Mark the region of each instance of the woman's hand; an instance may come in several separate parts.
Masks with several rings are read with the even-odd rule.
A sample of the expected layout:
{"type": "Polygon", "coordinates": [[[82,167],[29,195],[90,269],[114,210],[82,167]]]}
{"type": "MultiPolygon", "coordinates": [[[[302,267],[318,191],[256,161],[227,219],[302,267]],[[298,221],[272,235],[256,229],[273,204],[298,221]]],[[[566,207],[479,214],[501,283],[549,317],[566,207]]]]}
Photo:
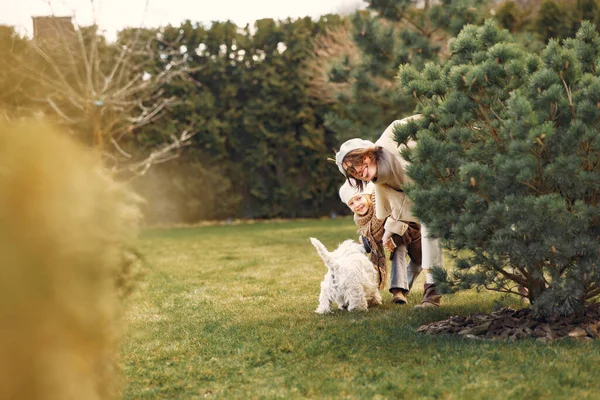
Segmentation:
{"type": "Polygon", "coordinates": [[[394,242],[390,239],[388,239],[387,242],[384,242],[384,245],[387,250],[391,252],[392,252],[395,250],[396,246],[394,242]]]}
{"type": "Polygon", "coordinates": [[[392,232],[384,231],[383,237],[382,238],[382,242],[384,246],[388,251],[393,252],[396,247],[396,244],[391,240],[391,236],[394,234],[392,232]]]}

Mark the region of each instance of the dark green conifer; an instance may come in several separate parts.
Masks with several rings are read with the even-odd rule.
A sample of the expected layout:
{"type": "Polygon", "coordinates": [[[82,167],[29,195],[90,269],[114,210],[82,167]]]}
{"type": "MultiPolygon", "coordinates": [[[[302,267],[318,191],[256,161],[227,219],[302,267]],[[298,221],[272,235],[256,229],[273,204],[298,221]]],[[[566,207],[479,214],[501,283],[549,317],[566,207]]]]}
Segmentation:
{"type": "Polygon", "coordinates": [[[536,313],[543,315],[569,315],[583,310],[585,304],[600,294],[600,65],[600,39],[592,23],[584,22],[575,37],[561,42],[552,39],[541,54],[529,53],[512,39],[510,34],[489,21],[483,26],[466,26],[450,44],[451,58],[443,67],[429,64],[421,70],[408,65],[401,66],[399,77],[403,90],[419,101],[417,109],[424,117],[418,121],[401,127],[396,131],[399,142],[415,137],[419,144],[415,151],[405,154],[413,163],[408,172],[417,184],[408,192],[415,201],[414,213],[459,256],[454,272],[436,271],[436,277],[444,291],[480,287],[516,294],[519,286],[525,287],[536,313]]]}
{"type": "Polygon", "coordinates": [[[449,37],[456,35],[465,24],[482,22],[488,10],[487,0],[449,0],[416,2],[412,0],[367,0],[367,9],[357,12],[351,16],[351,39],[358,48],[349,50],[359,52],[359,62],[355,62],[346,54],[340,57],[332,57],[328,70],[330,82],[339,85],[345,83],[344,90],[337,94],[338,107],[327,115],[327,127],[335,131],[340,142],[353,137],[375,138],[391,121],[410,114],[415,105],[413,97],[398,93],[395,81],[398,65],[408,63],[417,68],[422,68],[426,62],[437,61],[445,58],[447,54],[446,44],[449,37]]]}

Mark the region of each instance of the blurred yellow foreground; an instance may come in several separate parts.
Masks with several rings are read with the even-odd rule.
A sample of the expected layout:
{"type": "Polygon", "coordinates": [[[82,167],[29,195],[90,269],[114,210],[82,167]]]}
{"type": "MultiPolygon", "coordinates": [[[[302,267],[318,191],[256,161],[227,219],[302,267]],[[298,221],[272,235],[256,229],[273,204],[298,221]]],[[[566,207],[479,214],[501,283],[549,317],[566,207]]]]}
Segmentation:
{"type": "Polygon", "coordinates": [[[101,166],[99,158],[51,126],[40,122],[23,122],[9,123],[0,121],[0,399],[104,399],[118,397],[119,385],[115,359],[117,352],[123,294],[127,286],[123,275],[131,262],[127,254],[137,229],[139,199],[125,187],[113,181],[101,166]]]}

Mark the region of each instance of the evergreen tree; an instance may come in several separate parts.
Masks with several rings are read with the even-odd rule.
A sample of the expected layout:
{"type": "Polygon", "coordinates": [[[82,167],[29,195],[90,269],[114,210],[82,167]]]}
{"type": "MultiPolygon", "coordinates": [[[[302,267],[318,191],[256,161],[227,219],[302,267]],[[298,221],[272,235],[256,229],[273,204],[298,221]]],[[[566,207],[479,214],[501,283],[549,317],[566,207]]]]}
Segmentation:
{"type": "Polygon", "coordinates": [[[183,158],[156,171],[151,178],[164,177],[164,185],[157,185],[150,179],[139,184],[153,198],[157,190],[161,197],[177,198],[175,206],[171,201],[167,211],[159,211],[165,217],[170,213],[186,220],[233,217],[238,218],[313,217],[346,210],[337,195],[340,176],[333,174],[326,159],[337,142],[332,132],[324,127],[324,115],[331,106],[308,95],[307,77],[301,73],[301,64],[310,51],[310,39],[339,22],[339,18],[330,16],[316,22],[308,18],[280,21],[264,18],[251,26],[239,27],[230,22],[215,22],[209,28],[188,22],[180,26],[164,28],[163,33],[165,43],[174,42],[185,46],[187,62],[194,82],[179,81],[164,86],[164,95],[179,99],[170,112],[169,118],[147,127],[144,132],[144,141],[163,132],[180,129],[179,125],[193,124],[198,132],[183,158]],[[178,177],[168,179],[172,172],[178,177]]]}
{"type": "Polygon", "coordinates": [[[526,21],[527,16],[518,3],[511,0],[501,2],[494,15],[495,18],[501,26],[509,30],[513,34],[519,31],[519,30],[526,21]]]}
{"type": "Polygon", "coordinates": [[[572,23],[571,18],[565,6],[551,0],[546,0],[541,4],[537,15],[534,24],[536,32],[544,43],[553,38],[564,38],[569,35],[572,23]]]}
{"type": "Polygon", "coordinates": [[[408,171],[417,184],[408,191],[415,202],[414,212],[452,250],[460,251],[455,270],[449,274],[439,268],[435,274],[441,289],[448,291],[470,288],[474,286],[516,294],[518,285],[526,287],[534,310],[541,315],[569,315],[583,310],[585,304],[600,294],[599,238],[600,229],[600,39],[593,24],[584,21],[576,37],[562,41],[552,40],[540,54],[530,53],[513,41],[509,33],[489,21],[483,26],[467,26],[450,42],[451,58],[443,67],[428,63],[422,71],[407,65],[401,67],[399,76],[403,89],[419,100],[417,111],[423,115],[422,119],[397,129],[397,138],[401,143],[411,137],[420,143],[415,150],[404,155],[413,162],[408,171]]]}
{"type": "MultiPolygon", "coordinates": [[[[398,65],[407,62],[419,69],[427,62],[445,58],[447,51],[445,44],[449,38],[459,32],[464,24],[481,22],[488,9],[486,0],[448,0],[419,2],[412,0],[368,0],[367,10],[358,11],[350,17],[351,27],[346,40],[352,41],[355,46],[347,46],[339,53],[332,54],[323,68],[328,76],[329,84],[326,90],[337,90],[336,106],[327,116],[326,125],[337,133],[339,142],[352,137],[375,138],[389,122],[409,114],[415,106],[413,97],[398,93],[395,83],[398,65]]],[[[318,48],[311,63],[323,62],[318,48]]],[[[314,85],[323,84],[318,79],[314,85]]],[[[325,40],[322,44],[326,46],[330,43],[325,40]]],[[[332,37],[339,32],[331,32],[332,37]]]]}

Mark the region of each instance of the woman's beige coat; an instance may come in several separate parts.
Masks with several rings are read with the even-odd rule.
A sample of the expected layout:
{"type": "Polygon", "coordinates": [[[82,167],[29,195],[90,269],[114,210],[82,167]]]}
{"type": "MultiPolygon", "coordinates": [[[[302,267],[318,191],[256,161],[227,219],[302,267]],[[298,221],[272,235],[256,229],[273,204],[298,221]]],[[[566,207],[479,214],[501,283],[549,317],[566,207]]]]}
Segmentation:
{"type": "MultiPolygon", "coordinates": [[[[403,191],[405,185],[412,182],[405,172],[405,168],[409,163],[401,157],[400,153],[406,145],[398,145],[394,138],[394,126],[398,124],[404,124],[413,119],[420,118],[420,114],[394,121],[389,125],[375,144],[382,147],[384,151],[381,159],[377,161],[377,177],[373,180],[375,184],[376,204],[376,217],[383,220],[387,218],[385,225],[385,231],[403,235],[408,227],[406,221],[420,222],[412,213],[412,202],[403,191]]],[[[412,140],[407,146],[412,148],[417,144],[412,140]]]]}

